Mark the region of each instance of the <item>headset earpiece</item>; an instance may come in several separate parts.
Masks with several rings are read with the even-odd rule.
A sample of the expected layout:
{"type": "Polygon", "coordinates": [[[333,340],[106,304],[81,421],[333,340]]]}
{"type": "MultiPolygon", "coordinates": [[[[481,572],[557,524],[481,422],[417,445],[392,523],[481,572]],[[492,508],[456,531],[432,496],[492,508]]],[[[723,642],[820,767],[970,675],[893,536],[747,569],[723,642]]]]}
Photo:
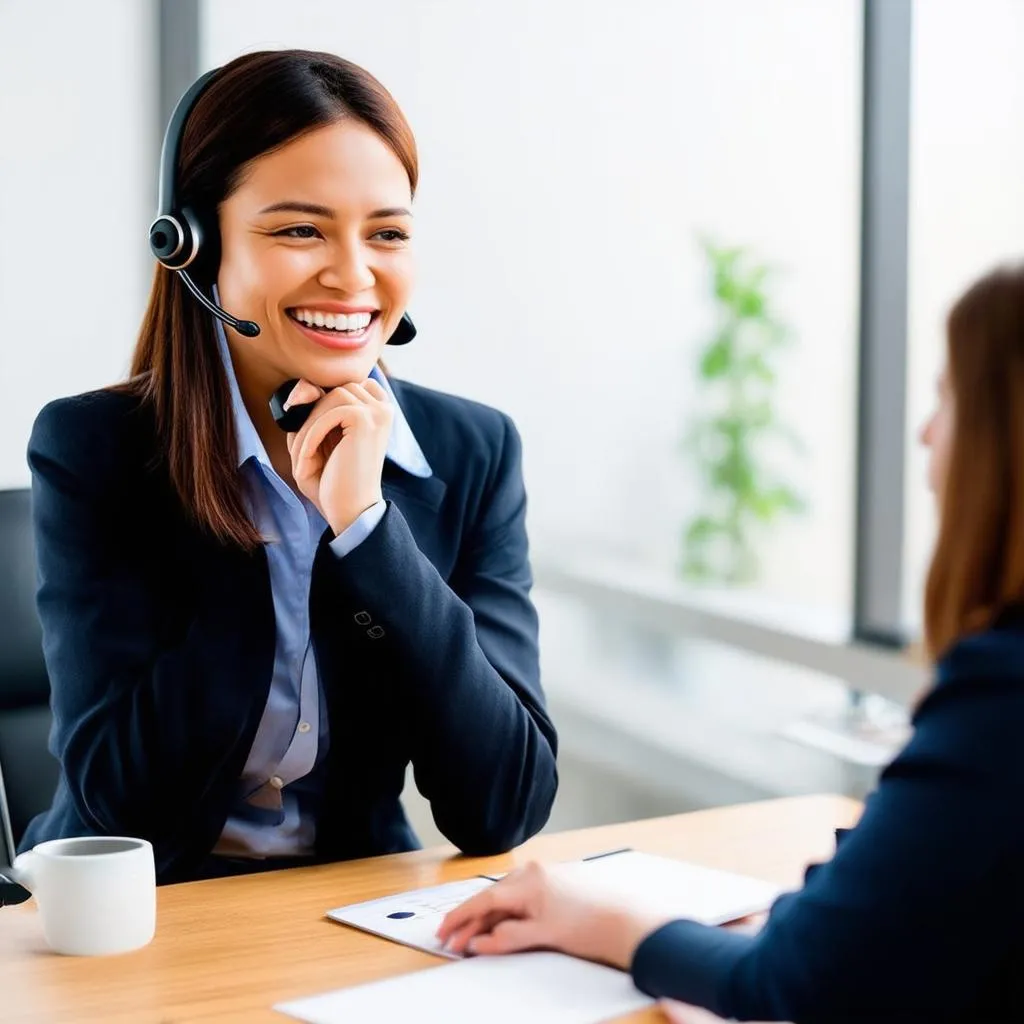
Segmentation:
{"type": "Polygon", "coordinates": [[[245,337],[253,338],[260,334],[260,326],[256,322],[235,318],[204,294],[200,285],[209,286],[215,277],[219,258],[219,242],[215,223],[207,233],[197,212],[186,206],[179,206],[177,187],[177,172],[182,135],[189,114],[209,82],[218,73],[215,69],[204,74],[189,88],[176,105],[165,131],[161,154],[157,215],[149,228],[149,245],[154,256],[161,265],[180,276],[183,283],[200,304],[213,315],[245,337]],[[198,285],[188,271],[190,266],[199,281],[198,285]]]}
{"type": "Polygon", "coordinates": [[[170,270],[182,270],[191,265],[198,255],[203,241],[203,232],[198,220],[189,209],[160,214],[152,223],[149,230],[149,241],[151,250],[155,258],[165,267],[170,270]]]}
{"type": "Polygon", "coordinates": [[[415,338],[417,331],[413,322],[407,313],[405,313],[387,343],[394,346],[407,344],[415,338]]]}

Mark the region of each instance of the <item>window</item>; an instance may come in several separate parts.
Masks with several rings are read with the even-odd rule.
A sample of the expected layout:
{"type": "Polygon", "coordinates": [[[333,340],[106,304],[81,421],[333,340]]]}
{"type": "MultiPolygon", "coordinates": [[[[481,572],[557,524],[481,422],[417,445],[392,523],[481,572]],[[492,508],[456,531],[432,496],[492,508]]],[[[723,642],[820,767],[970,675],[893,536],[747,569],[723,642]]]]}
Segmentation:
{"type": "Polygon", "coordinates": [[[925,485],[926,456],[917,443],[918,428],[933,406],[936,377],[945,356],[944,320],[950,306],[973,280],[997,263],[1024,255],[1024,137],[1024,75],[1019,56],[1024,36],[1024,6],[1015,0],[917,0],[913,9],[911,120],[907,467],[904,614],[913,631],[920,628],[922,587],[935,535],[935,504],[925,485]]]}
{"type": "MultiPolygon", "coordinates": [[[[647,573],[656,586],[675,580],[683,530],[703,503],[699,481],[679,445],[703,398],[696,365],[715,323],[708,268],[698,239],[750,249],[752,258],[778,267],[766,290],[795,341],[780,357],[775,404],[807,451],[796,459],[780,444],[764,452],[807,499],[807,511],[757,538],[764,572],[736,605],[788,617],[804,628],[839,638],[850,626],[858,281],[861,4],[855,0],[757,0],[594,2],[582,18],[578,5],[529,0],[502,8],[461,0],[437,4],[377,4],[341,10],[332,2],[246,2],[244,19],[230,0],[204,3],[204,67],[261,45],[305,45],[341,53],[376,73],[405,109],[421,146],[423,176],[417,218],[422,272],[413,312],[422,333],[419,342],[389,358],[397,373],[497,405],[513,415],[524,437],[532,538],[538,563],[581,556],[594,571],[647,573]]],[[[716,592],[707,598],[728,606],[731,596],[716,592]]]]}

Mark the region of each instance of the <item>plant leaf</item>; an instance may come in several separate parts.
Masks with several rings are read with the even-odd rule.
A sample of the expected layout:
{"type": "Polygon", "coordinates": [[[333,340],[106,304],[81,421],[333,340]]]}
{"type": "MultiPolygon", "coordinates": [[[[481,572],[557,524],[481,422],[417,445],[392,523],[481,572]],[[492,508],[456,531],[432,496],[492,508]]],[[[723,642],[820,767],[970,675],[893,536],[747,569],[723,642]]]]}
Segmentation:
{"type": "Polygon", "coordinates": [[[705,380],[712,380],[727,375],[733,360],[731,337],[720,335],[705,352],[701,360],[699,370],[701,378],[705,380]]]}

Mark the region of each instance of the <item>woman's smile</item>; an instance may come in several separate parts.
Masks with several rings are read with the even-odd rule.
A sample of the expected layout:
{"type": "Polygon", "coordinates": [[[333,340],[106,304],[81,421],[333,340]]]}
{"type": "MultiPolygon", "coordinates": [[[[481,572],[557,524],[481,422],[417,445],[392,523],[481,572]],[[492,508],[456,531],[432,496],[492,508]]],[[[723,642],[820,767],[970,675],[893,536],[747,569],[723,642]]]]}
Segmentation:
{"type": "Polygon", "coordinates": [[[380,310],[368,308],[349,308],[333,303],[290,308],[286,310],[287,317],[301,334],[316,344],[334,351],[359,350],[373,340],[379,328],[380,310]]]}

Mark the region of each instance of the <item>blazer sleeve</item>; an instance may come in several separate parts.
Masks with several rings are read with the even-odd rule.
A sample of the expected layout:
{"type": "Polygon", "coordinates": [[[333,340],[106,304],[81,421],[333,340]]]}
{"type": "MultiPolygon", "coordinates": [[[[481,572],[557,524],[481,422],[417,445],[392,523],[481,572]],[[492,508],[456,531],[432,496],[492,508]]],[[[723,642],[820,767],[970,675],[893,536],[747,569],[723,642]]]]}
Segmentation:
{"type": "Polygon", "coordinates": [[[236,673],[222,671],[236,659],[251,657],[249,633],[243,622],[232,623],[234,603],[211,578],[193,617],[173,643],[158,624],[156,585],[142,567],[148,562],[145,547],[162,543],[151,524],[132,522],[132,501],[116,452],[124,424],[109,421],[104,404],[73,399],[48,405],[36,420],[29,446],[39,584],[38,599],[54,721],[50,744],[59,760],[76,813],[89,830],[102,834],[126,834],[152,840],[159,870],[171,862],[189,834],[194,838],[196,812],[214,780],[226,777],[225,760],[245,725],[238,710],[253,701],[230,693],[236,673]]]}
{"type": "Polygon", "coordinates": [[[419,548],[400,510],[391,502],[378,527],[355,551],[333,562],[333,572],[350,601],[369,612],[386,634],[378,643],[389,645],[407,687],[401,696],[419,727],[415,731],[412,763],[418,789],[430,802],[435,822],[445,836],[467,854],[484,855],[506,851],[537,832],[546,823],[557,787],[555,731],[547,714],[539,677],[537,617],[529,595],[532,582],[525,525],[526,502],[519,437],[511,421],[502,416],[494,469],[449,584],[419,548]]]}
{"type": "Polygon", "coordinates": [[[652,996],[678,998],[727,1018],[808,1022],[961,1019],[1018,940],[1018,867],[1024,846],[1024,817],[1017,812],[1022,797],[1019,738],[1024,722],[1024,694],[1018,680],[972,680],[942,687],[921,708],[913,741],[886,770],[857,827],[846,835],[832,860],[809,873],[802,891],[778,899],[761,934],[753,937],[684,921],[670,923],[644,940],[635,954],[632,970],[637,986],[652,996]]]}

